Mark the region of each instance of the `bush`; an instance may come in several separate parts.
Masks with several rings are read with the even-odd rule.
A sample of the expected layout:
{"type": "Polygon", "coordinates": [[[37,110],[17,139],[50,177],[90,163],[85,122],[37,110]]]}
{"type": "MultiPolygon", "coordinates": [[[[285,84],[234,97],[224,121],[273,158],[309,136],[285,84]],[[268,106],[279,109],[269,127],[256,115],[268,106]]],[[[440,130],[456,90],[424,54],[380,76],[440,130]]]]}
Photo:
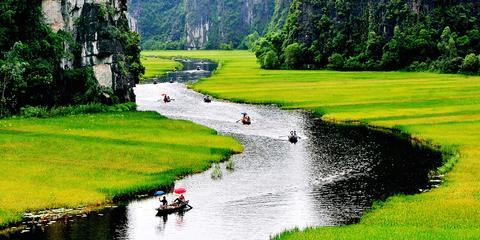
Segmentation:
{"type": "Polygon", "coordinates": [[[288,45],[284,50],[285,63],[287,67],[293,69],[297,69],[302,67],[304,62],[305,62],[305,55],[304,57],[305,50],[303,46],[301,44],[297,43],[293,43],[293,44],[288,45]]]}
{"type": "Polygon", "coordinates": [[[327,68],[337,70],[342,70],[344,66],[344,59],[343,55],[337,53],[333,53],[328,59],[328,63],[327,68]]]}
{"type": "Polygon", "coordinates": [[[464,59],[461,66],[460,65],[460,70],[462,73],[469,74],[475,74],[479,72],[480,62],[479,57],[472,53],[470,54],[468,54],[464,59]]]}
{"type": "Polygon", "coordinates": [[[428,71],[429,69],[429,64],[425,62],[421,62],[415,61],[409,66],[408,66],[406,70],[408,71],[415,72],[428,71]]]}
{"type": "Polygon", "coordinates": [[[275,69],[279,67],[280,66],[280,62],[278,56],[276,52],[272,50],[271,50],[264,54],[264,55],[261,60],[261,67],[265,69],[275,69]]]}
{"type": "Polygon", "coordinates": [[[448,58],[441,58],[432,63],[431,67],[430,68],[431,70],[440,72],[445,73],[458,73],[462,64],[464,59],[461,57],[455,57],[450,59],[448,58]]]}
{"type": "Polygon", "coordinates": [[[233,44],[231,41],[230,43],[226,44],[228,43],[221,43],[219,47],[220,47],[221,50],[233,50],[233,44]]]}
{"type": "Polygon", "coordinates": [[[97,103],[93,104],[80,105],[74,106],[68,106],[49,109],[46,107],[39,106],[35,107],[29,106],[21,108],[21,112],[20,116],[26,118],[30,118],[34,117],[39,118],[56,117],[60,116],[75,115],[96,113],[107,112],[123,112],[132,111],[136,109],[136,104],[132,102],[127,103],[119,104],[111,106],[106,105],[97,103]]]}

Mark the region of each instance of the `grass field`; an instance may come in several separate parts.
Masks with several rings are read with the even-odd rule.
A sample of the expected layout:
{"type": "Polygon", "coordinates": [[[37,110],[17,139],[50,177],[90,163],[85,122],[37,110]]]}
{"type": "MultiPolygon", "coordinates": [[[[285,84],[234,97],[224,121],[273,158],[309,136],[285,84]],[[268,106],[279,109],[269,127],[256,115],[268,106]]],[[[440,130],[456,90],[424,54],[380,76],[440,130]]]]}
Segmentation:
{"type": "Polygon", "coordinates": [[[154,57],[142,56],[141,61],[144,66],[145,66],[146,70],[144,76],[143,74],[143,79],[147,79],[157,77],[163,75],[169,71],[172,71],[175,67],[180,68],[182,67],[181,63],[169,59],[154,57]]]}
{"type": "Polygon", "coordinates": [[[131,111],[118,113],[103,113],[40,119],[12,119],[0,120],[0,226],[20,220],[23,212],[30,210],[103,204],[115,197],[121,197],[141,192],[145,192],[168,186],[176,179],[186,174],[203,171],[213,163],[224,159],[232,153],[242,151],[242,146],[231,138],[217,135],[214,130],[185,121],[171,120],[152,112],[139,112],[131,111]]]}
{"type": "Polygon", "coordinates": [[[372,125],[399,129],[415,137],[443,147],[445,151],[456,150],[460,156],[451,159],[458,161],[453,169],[445,177],[445,181],[440,187],[429,192],[412,196],[398,196],[392,197],[365,215],[358,224],[339,227],[314,228],[303,231],[293,231],[284,233],[277,239],[480,239],[480,77],[469,77],[458,75],[442,75],[430,73],[384,72],[356,72],[261,70],[257,64],[253,54],[243,51],[160,51],[156,52],[144,52],[143,55],[172,56],[184,56],[194,58],[208,58],[220,62],[220,68],[212,78],[191,86],[196,90],[209,93],[214,96],[235,101],[254,103],[276,103],[287,109],[301,108],[312,110],[328,121],[358,121],[372,125]]]}

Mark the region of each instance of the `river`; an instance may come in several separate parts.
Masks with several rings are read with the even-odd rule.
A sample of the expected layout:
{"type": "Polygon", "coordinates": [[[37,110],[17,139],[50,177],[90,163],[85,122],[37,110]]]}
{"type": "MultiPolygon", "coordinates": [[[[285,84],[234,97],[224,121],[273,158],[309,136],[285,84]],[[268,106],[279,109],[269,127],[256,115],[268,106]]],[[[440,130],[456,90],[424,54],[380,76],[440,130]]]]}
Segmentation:
{"type": "MultiPolygon", "coordinates": [[[[233,136],[244,145],[246,151],[231,158],[235,164],[235,171],[229,171],[222,165],[223,176],[219,179],[212,179],[209,171],[187,177],[176,182],[175,186],[187,188],[186,196],[193,208],[188,212],[161,217],[156,216],[155,208],[159,205],[158,198],[153,197],[121,203],[115,208],[110,208],[84,216],[57,222],[47,227],[36,227],[30,233],[10,235],[14,239],[176,239],[243,239],[264,240],[287,229],[315,226],[331,226],[356,222],[376,199],[383,199],[397,193],[416,193],[429,187],[428,171],[441,163],[439,154],[421,146],[414,145],[401,137],[362,127],[342,126],[322,122],[306,111],[285,111],[273,106],[239,104],[218,100],[205,104],[202,95],[187,88],[183,82],[208,76],[215,65],[205,61],[187,61],[184,70],[158,80],[158,84],[143,84],[136,87],[138,110],[156,111],[170,118],[189,120],[217,130],[219,134],[233,136]],[[252,125],[246,126],[237,122],[244,111],[252,117],[252,125]],[[301,136],[297,145],[287,142],[287,135],[294,130],[301,136]],[[159,101],[163,93],[170,95],[175,100],[170,103],[159,101]],[[173,84],[169,79],[178,79],[173,84]]],[[[175,197],[170,194],[166,196],[171,200],[175,197]]]]}

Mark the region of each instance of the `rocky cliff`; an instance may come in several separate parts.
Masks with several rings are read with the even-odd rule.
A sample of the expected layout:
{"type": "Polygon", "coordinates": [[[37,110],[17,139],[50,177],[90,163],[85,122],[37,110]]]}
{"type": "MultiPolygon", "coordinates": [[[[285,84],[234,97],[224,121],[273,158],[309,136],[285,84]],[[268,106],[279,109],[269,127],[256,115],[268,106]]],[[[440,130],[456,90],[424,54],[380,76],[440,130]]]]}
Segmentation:
{"type": "Polygon", "coordinates": [[[132,0],[130,12],[138,21],[139,30],[143,37],[143,46],[147,48],[173,48],[202,49],[213,49],[222,47],[231,48],[241,47],[243,39],[248,35],[255,32],[263,36],[271,22],[275,18],[275,27],[281,27],[285,19],[290,0],[132,0]]]}
{"type": "Polygon", "coordinates": [[[69,55],[62,60],[62,69],[70,69],[91,66],[98,82],[103,88],[110,89],[122,101],[134,101],[133,88],[138,80],[138,60],[139,48],[131,40],[136,37],[130,32],[131,26],[134,21],[127,16],[127,0],[42,0],[42,8],[44,15],[45,21],[55,33],[61,31],[71,34],[73,38],[71,42],[65,42],[65,49],[69,55]]]}

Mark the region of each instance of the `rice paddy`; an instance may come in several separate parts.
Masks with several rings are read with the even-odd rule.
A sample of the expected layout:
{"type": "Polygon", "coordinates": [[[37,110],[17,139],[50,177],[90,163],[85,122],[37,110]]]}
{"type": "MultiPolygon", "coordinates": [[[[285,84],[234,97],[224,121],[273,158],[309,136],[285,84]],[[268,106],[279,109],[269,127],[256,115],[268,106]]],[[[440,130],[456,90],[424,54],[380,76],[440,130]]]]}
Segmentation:
{"type": "Polygon", "coordinates": [[[131,196],[137,193],[145,193],[169,186],[177,179],[184,175],[202,171],[235,153],[242,151],[242,146],[232,138],[217,135],[214,130],[185,121],[170,120],[156,113],[131,111],[129,112],[88,114],[53,118],[9,119],[0,120],[0,227],[21,220],[22,213],[28,211],[63,207],[70,208],[81,206],[93,206],[106,203],[117,197],[131,196]]]}
{"type": "Polygon", "coordinates": [[[359,122],[375,126],[399,129],[415,138],[435,145],[439,145],[447,152],[456,151],[453,161],[445,158],[446,166],[440,170],[452,170],[445,175],[443,185],[428,192],[411,196],[395,196],[375,205],[372,210],[365,214],[359,223],[346,226],[313,228],[301,231],[293,230],[276,237],[276,239],[480,239],[480,233],[480,169],[480,77],[429,73],[387,72],[351,72],[317,71],[261,70],[253,54],[245,51],[148,51],[142,55],[167,57],[176,56],[217,60],[220,65],[214,76],[191,86],[195,90],[232,101],[263,104],[274,103],[285,109],[307,109],[315,112],[325,120],[344,122],[359,122]]]}
{"type": "Polygon", "coordinates": [[[181,68],[182,66],[179,62],[168,59],[155,57],[147,57],[145,56],[140,59],[142,63],[145,67],[145,74],[143,75],[143,79],[148,79],[157,77],[163,75],[168,72],[173,70],[176,66],[176,68],[181,68]]]}

